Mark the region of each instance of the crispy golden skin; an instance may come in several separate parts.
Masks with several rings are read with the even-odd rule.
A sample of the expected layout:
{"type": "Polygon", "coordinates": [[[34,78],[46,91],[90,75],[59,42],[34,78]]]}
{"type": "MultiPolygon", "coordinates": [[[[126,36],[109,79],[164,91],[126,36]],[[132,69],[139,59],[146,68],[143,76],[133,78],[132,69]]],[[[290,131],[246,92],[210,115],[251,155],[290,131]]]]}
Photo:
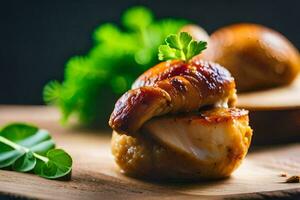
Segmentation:
{"type": "Polygon", "coordinates": [[[238,92],[260,89],[288,84],[294,80],[300,69],[300,58],[298,50],[293,46],[289,40],[279,33],[273,30],[263,26],[254,24],[237,24],[225,27],[224,27],[211,34],[209,47],[203,54],[199,55],[202,59],[209,60],[216,62],[227,68],[235,78],[238,92]]]}
{"type": "Polygon", "coordinates": [[[252,131],[248,124],[248,112],[241,110],[232,108],[230,109],[214,109],[209,111],[205,111],[200,114],[170,115],[155,118],[147,122],[140,131],[144,133],[136,137],[120,134],[114,130],[112,140],[112,152],[119,167],[127,174],[135,176],[153,179],[214,179],[227,177],[238,167],[245,156],[251,141],[252,131]]]}
{"type": "Polygon", "coordinates": [[[196,59],[188,63],[181,61],[177,61],[163,62],[155,66],[144,73],[135,81],[131,90],[127,92],[118,100],[112,113],[109,122],[110,126],[117,132],[130,135],[134,135],[144,123],[153,117],[171,113],[189,112],[198,110],[202,106],[215,104],[221,101],[228,101],[230,105],[234,104],[236,97],[235,84],[234,80],[226,69],[215,63],[202,61],[196,59]]]}
{"type": "Polygon", "coordinates": [[[142,74],[134,83],[131,90],[124,94],[117,102],[108,124],[113,128],[112,147],[112,152],[119,167],[127,174],[146,178],[163,179],[214,179],[228,177],[232,172],[239,165],[246,154],[251,140],[252,131],[248,124],[248,111],[230,108],[235,105],[236,98],[235,81],[226,69],[215,63],[194,59],[187,63],[179,61],[162,62],[142,74]],[[199,112],[205,106],[209,106],[210,110],[199,112]]]}

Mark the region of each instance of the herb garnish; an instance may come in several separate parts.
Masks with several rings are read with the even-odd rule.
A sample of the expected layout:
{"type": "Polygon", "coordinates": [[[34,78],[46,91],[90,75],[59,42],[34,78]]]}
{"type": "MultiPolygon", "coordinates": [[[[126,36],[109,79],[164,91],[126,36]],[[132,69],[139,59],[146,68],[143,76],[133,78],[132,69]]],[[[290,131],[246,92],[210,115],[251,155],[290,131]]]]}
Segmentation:
{"type": "Polygon", "coordinates": [[[70,174],[72,167],[72,158],[64,150],[60,149],[55,149],[55,144],[48,132],[48,131],[38,128],[32,125],[21,123],[13,123],[6,126],[0,130],[0,169],[5,168],[11,169],[20,172],[33,172],[38,175],[45,178],[50,179],[55,179],[59,178],[64,177],[70,174]]]}
{"type": "Polygon", "coordinates": [[[187,62],[188,61],[193,57],[197,55],[206,49],[207,43],[208,42],[202,41],[197,41],[193,40],[191,35],[190,35],[186,32],[181,32],[177,34],[172,34],[168,36],[165,40],[166,44],[164,45],[160,45],[159,48],[159,55],[158,53],[159,60],[168,60],[177,59],[182,60],[187,62]]]}
{"type": "Polygon", "coordinates": [[[106,23],[97,27],[93,35],[94,42],[92,47],[86,55],[80,56],[75,56],[69,59],[66,64],[65,73],[63,82],[53,81],[46,85],[44,89],[44,99],[46,103],[53,104],[59,108],[62,114],[62,122],[66,122],[70,116],[74,114],[81,123],[89,125],[93,123],[98,124],[102,121],[106,121],[113,107],[115,101],[120,95],[128,90],[135,79],[146,70],[159,62],[157,58],[157,48],[163,43],[166,36],[172,33],[177,33],[188,21],[176,19],[156,19],[151,11],[144,7],[139,6],[128,9],[122,16],[120,26],[112,23],[106,23]]]}

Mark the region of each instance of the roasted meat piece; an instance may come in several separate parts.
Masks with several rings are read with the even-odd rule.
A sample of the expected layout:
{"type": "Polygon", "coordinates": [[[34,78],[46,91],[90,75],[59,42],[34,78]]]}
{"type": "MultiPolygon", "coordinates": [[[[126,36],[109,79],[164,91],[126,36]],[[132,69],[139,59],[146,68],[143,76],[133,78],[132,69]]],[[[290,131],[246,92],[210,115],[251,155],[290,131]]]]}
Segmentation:
{"type": "Polygon", "coordinates": [[[131,135],[135,134],[138,129],[148,120],[155,116],[158,116],[170,113],[189,112],[198,110],[201,106],[219,104],[224,102],[233,105],[236,99],[236,93],[234,80],[226,69],[215,63],[198,60],[193,61],[188,63],[180,61],[163,62],[152,68],[147,71],[138,78],[133,85],[132,89],[125,93],[117,102],[109,121],[110,126],[115,130],[120,133],[131,135]]]}
{"type": "MultiPolygon", "coordinates": [[[[228,177],[240,164],[248,150],[252,135],[252,131],[248,123],[248,112],[234,107],[236,100],[236,92],[234,79],[226,69],[215,63],[196,59],[190,60],[174,60],[160,63],[142,74],[135,82],[130,90],[123,95],[117,102],[110,118],[109,123],[113,130],[112,145],[112,152],[119,167],[126,174],[145,178],[158,179],[214,179],[228,177]]],[[[177,37],[172,36],[168,39],[169,43],[174,42],[173,47],[177,45],[180,39],[192,38],[186,34],[182,34],[177,37]]],[[[201,43],[193,43],[201,47],[201,43]]]]}
{"type": "Polygon", "coordinates": [[[248,123],[248,113],[247,111],[234,108],[226,109],[222,107],[198,113],[192,113],[177,115],[167,115],[154,118],[145,123],[142,128],[138,137],[134,137],[116,133],[114,130],[112,142],[112,151],[117,163],[126,174],[154,179],[212,179],[228,177],[240,164],[247,152],[251,141],[252,131],[248,123]]]}

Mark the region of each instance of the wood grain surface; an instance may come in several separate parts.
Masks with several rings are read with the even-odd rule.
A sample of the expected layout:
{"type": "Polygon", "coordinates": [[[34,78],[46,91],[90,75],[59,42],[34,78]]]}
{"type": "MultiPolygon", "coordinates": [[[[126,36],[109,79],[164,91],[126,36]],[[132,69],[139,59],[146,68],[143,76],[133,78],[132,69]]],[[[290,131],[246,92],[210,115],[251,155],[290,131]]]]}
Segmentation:
{"type": "Polygon", "coordinates": [[[267,144],[282,143],[294,141],[300,141],[300,76],[291,84],[286,86],[259,91],[246,93],[238,95],[238,107],[244,108],[250,111],[250,126],[254,129],[255,137],[253,141],[254,144],[267,144]]]}
{"type": "Polygon", "coordinates": [[[300,109],[300,76],[298,76],[290,85],[258,91],[243,93],[238,95],[238,106],[251,110],[279,110],[296,109],[300,109]]]}
{"type": "Polygon", "coordinates": [[[4,195],[9,195],[19,197],[45,199],[257,199],[280,198],[284,199],[295,198],[300,198],[300,183],[289,184],[284,183],[286,178],[279,176],[282,171],[292,175],[300,174],[300,143],[260,148],[253,148],[240,168],[229,178],[224,180],[209,182],[182,183],[178,182],[168,183],[163,183],[147,182],[127,177],[119,173],[112,156],[110,152],[110,131],[94,131],[77,128],[63,127],[58,123],[58,113],[54,109],[41,106],[0,106],[0,125],[14,121],[22,121],[34,123],[43,128],[50,130],[56,142],[58,147],[62,147],[72,155],[74,163],[71,181],[56,181],[44,179],[31,174],[24,174],[11,171],[0,170],[0,193],[4,195]]]}

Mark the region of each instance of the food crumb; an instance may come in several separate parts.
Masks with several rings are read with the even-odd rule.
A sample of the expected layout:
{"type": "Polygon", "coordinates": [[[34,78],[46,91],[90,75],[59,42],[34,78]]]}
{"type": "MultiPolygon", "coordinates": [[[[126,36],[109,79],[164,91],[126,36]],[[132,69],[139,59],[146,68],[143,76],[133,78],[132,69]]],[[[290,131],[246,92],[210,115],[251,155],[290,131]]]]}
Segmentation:
{"type": "Polygon", "coordinates": [[[287,177],[287,173],[283,172],[282,172],[278,175],[281,177],[287,177]]]}
{"type": "Polygon", "coordinates": [[[286,183],[300,183],[300,176],[293,176],[289,177],[286,181],[286,183]]]}

